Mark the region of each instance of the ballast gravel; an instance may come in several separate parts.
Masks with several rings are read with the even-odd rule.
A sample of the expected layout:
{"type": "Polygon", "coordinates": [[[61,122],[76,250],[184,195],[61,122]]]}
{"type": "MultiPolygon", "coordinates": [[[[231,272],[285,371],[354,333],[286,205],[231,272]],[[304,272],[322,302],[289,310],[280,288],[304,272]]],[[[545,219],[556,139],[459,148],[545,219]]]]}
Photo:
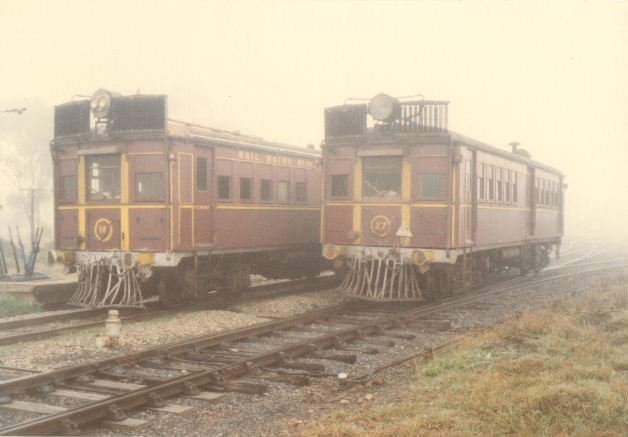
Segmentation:
{"type": "Polygon", "coordinates": [[[133,323],[122,323],[120,338],[115,348],[99,348],[96,344],[96,336],[104,333],[104,318],[102,328],[93,328],[60,336],[52,339],[0,347],[0,365],[35,370],[45,371],[100,359],[105,359],[199,335],[215,333],[226,330],[253,325],[267,320],[254,315],[222,310],[211,310],[207,311],[189,312],[133,323]]]}
{"type": "Polygon", "coordinates": [[[332,289],[278,297],[234,304],[224,310],[206,310],[195,312],[188,312],[156,318],[141,322],[127,323],[122,322],[121,335],[117,346],[113,348],[100,348],[96,346],[96,336],[104,333],[104,315],[102,326],[69,333],[53,338],[39,341],[0,347],[0,366],[6,366],[34,370],[45,371],[96,360],[110,358],[132,352],[195,336],[215,333],[230,329],[244,327],[281,317],[289,317],[312,310],[340,304],[346,300],[345,296],[332,289]]]}
{"type": "Polygon", "coordinates": [[[327,289],[321,291],[290,295],[276,298],[234,304],[230,309],[239,312],[267,318],[279,318],[290,317],[313,310],[332,306],[347,302],[350,298],[334,289],[327,289]]]}

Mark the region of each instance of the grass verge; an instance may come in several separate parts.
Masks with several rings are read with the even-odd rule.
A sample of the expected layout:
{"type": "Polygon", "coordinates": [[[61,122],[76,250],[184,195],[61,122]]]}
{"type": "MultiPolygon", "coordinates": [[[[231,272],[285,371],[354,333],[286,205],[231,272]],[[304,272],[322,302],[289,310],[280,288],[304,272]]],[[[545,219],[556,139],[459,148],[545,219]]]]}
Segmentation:
{"type": "Polygon", "coordinates": [[[571,300],[555,303],[549,308],[533,311],[503,323],[491,330],[465,337],[455,347],[428,364],[417,368],[417,377],[400,396],[401,400],[382,405],[375,403],[357,410],[342,411],[306,425],[300,432],[303,437],[406,436],[628,436],[628,286],[621,284],[582,294],[571,300]]]}
{"type": "Polygon", "coordinates": [[[2,297],[0,300],[0,317],[6,317],[20,315],[30,313],[36,313],[42,311],[40,307],[32,305],[28,303],[21,300],[16,299],[9,297],[2,297]]]}

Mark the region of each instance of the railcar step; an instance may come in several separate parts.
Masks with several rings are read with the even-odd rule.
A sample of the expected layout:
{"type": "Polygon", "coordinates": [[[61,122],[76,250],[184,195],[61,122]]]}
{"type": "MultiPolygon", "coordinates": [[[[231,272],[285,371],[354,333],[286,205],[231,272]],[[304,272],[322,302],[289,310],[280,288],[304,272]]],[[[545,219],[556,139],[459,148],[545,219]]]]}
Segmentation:
{"type": "Polygon", "coordinates": [[[47,415],[56,414],[67,411],[66,408],[45,404],[23,401],[14,401],[4,404],[0,404],[0,408],[4,408],[9,409],[47,415]]]}

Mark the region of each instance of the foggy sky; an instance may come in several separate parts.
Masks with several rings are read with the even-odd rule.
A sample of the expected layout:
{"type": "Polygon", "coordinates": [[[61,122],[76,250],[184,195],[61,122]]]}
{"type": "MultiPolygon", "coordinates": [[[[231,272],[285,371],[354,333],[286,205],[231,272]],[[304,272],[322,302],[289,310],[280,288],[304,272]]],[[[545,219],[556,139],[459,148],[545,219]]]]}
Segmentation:
{"type": "MultiPolygon", "coordinates": [[[[341,104],[347,96],[369,98],[382,91],[397,96],[421,93],[427,98],[450,100],[450,129],[506,149],[509,141],[519,141],[536,159],[560,169],[567,175],[567,232],[581,232],[593,226],[615,233],[618,225],[627,236],[628,189],[628,2],[449,2],[342,2],[338,1],[284,2],[111,1],[103,2],[56,1],[38,2],[0,0],[0,109],[17,106],[49,107],[49,116],[31,113],[32,126],[46,125],[51,137],[52,106],[69,100],[75,94],[90,95],[100,87],[128,94],[137,92],[168,94],[170,117],[300,145],[319,144],[323,135],[323,107],[341,104]]],[[[0,114],[0,137],[14,138],[15,114],[0,114]]],[[[0,203],[6,203],[9,187],[0,175],[0,203]]],[[[43,205],[42,216],[51,217],[51,204],[43,205]]],[[[8,212],[0,209],[0,224],[3,230],[8,212]]]]}

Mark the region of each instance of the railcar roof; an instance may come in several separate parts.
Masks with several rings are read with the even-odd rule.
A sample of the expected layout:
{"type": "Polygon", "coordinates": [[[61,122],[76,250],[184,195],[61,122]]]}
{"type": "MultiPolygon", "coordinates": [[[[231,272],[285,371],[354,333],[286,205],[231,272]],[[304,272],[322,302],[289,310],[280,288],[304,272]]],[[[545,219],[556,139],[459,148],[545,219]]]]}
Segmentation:
{"type": "Polygon", "coordinates": [[[312,157],[320,157],[321,154],[319,150],[306,148],[277,142],[270,141],[257,137],[242,134],[236,131],[232,131],[222,130],[178,120],[168,119],[168,135],[175,137],[181,137],[208,143],[221,143],[226,145],[262,149],[284,152],[296,153],[312,157]]]}
{"type": "Polygon", "coordinates": [[[449,131],[449,134],[454,142],[460,142],[486,152],[501,156],[505,158],[517,161],[538,168],[561,175],[563,175],[562,172],[555,168],[518,154],[497,147],[463,135],[453,131],[449,131]]]}

